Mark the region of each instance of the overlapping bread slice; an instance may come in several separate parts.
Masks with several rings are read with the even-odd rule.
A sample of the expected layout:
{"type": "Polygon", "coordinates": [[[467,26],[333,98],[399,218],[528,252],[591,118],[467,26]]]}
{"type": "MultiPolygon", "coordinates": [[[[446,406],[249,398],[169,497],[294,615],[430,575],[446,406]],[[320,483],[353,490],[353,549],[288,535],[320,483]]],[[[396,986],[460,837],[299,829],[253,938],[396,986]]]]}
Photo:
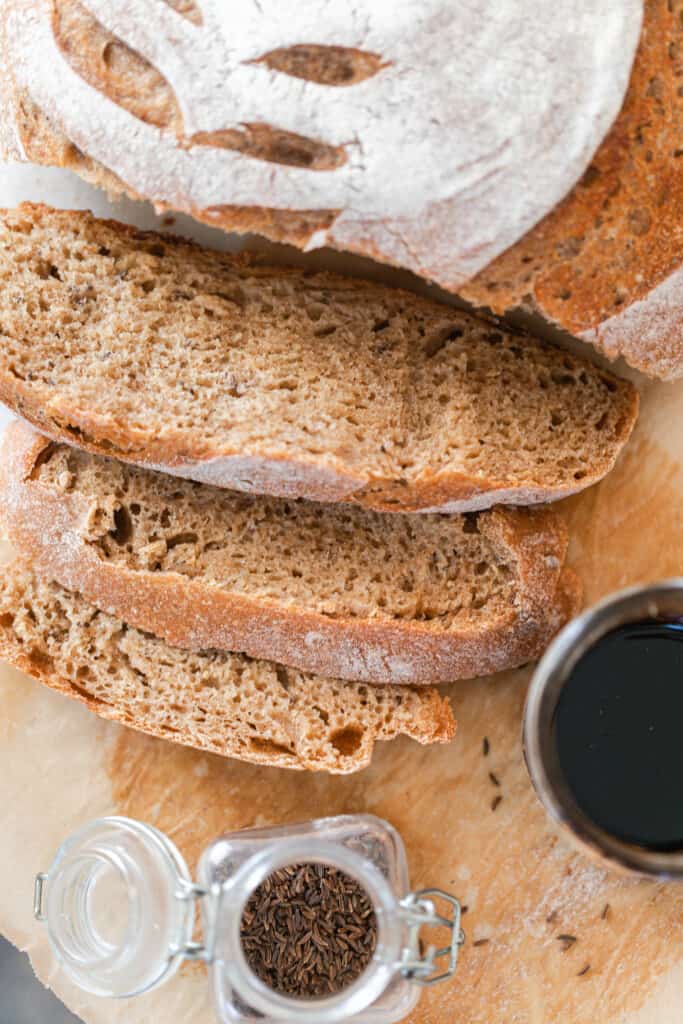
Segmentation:
{"type": "Polygon", "coordinates": [[[290,268],[260,266],[256,259],[204,250],[188,242],[98,220],[86,213],[26,205],[0,215],[0,398],[49,435],[99,453],[233,489],[326,501],[351,501],[379,510],[464,512],[501,504],[531,504],[561,497],[593,484],[609,471],[632,430],[638,399],[632,385],[580,358],[470,314],[370,282],[290,268]]]}
{"type": "Polygon", "coordinates": [[[42,575],[80,593],[98,607],[181,648],[235,650],[319,674],[374,683],[434,683],[487,674],[537,657],[577,605],[577,583],[564,564],[568,533],[555,509],[501,509],[463,515],[385,515],[356,507],[250,496],[178,479],[50,441],[17,422],[8,429],[0,481],[0,507],[10,539],[42,575]]]}
{"type": "Polygon", "coordinates": [[[390,740],[403,733],[424,744],[450,741],[456,729],[449,702],[430,687],[371,687],[308,675],[241,655],[215,651],[184,652],[103,612],[77,594],[39,577],[19,561],[0,568],[0,658],[65,694],[79,700],[100,715],[148,733],[214,753],[267,765],[347,774],[367,766],[376,740],[390,740]]]}

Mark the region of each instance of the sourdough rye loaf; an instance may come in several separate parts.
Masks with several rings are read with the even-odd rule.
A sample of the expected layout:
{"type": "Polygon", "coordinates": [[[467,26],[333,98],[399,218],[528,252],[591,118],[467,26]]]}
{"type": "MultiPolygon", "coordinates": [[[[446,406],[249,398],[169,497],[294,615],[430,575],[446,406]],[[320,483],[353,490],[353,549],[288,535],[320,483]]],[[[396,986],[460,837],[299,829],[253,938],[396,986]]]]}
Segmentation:
{"type": "Polygon", "coordinates": [[[178,3],[108,0],[3,0],[0,42],[11,90],[0,115],[15,136],[14,151],[30,160],[76,165],[109,186],[193,213],[209,223],[237,230],[255,228],[310,248],[332,245],[402,265],[453,289],[511,245],[561,200],[578,180],[618,113],[628,82],[642,20],[642,0],[499,0],[475,6],[438,0],[408,0],[400,5],[357,0],[352,7],[340,0],[265,0],[257,4],[226,4],[224,0],[178,3]]]}
{"type": "Polygon", "coordinates": [[[181,648],[236,650],[319,674],[375,683],[434,683],[481,675],[521,664],[539,655],[578,604],[577,583],[564,565],[567,530],[555,509],[499,509],[460,516],[386,515],[347,505],[329,505],[245,495],[179,479],[51,442],[19,422],[8,428],[0,477],[0,512],[10,539],[42,575],[80,593],[98,607],[181,648]]]}
{"type": "Polygon", "coordinates": [[[432,688],[372,687],[308,675],[241,655],[210,651],[189,654],[102,612],[76,594],[34,576],[32,570],[17,562],[0,569],[0,657],[56,690],[81,701],[98,714],[154,735],[215,753],[265,765],[347,774],[367,766],[375,742],[406,734],[421,743],[448,742],[456,730],[449,703],[432,688]]]}
{"type": "MultiPolygon", "coordinates": [[[[29,0],[33,25],[17,0],[9,0],[5,28],[6,88],[0,111],[0,145],[12,156],[71,168],[95,184],[179,208],[230,231],[254,231],[307,248],[326,243],[406,267],[500,313],[522,304],[648,373],[669,378],[683,375],[683,175],[681,171],[683,108],[683,0],[645,0],[643,23],[624,101],[604,139],[579,172],[567,149],[570,136],[561,118],[581,116],[580,95],[558,79],[579,59],[596,60],[605,84],[617,80],[604,52],[629,67],[632,49],[616,44],[590,17],[611,18],[624,33],[643,12],[621,2],[595,4],[594,11],[532,0],[476,6],[438,4],[439,31],[435,43],[448,47],[448,58],[439,62],[434,44],[420,58],[407,56],[433,24],[424,1],[406,27],[391,6],[391,22],[381,28],[383,4],[373,4],[361,41],[344,32],[344,18],[319,18],[320,46],[303,45],[296,32],[298,8],[286,18],[292,38],[267,45],[258,33],[236,74],[251,77],[247,96],[234,91],[235,75],[223,78],[233,91],[214,127],[235,113],[233,130],[195,134],[180,115],[177,98],[201,120],[209,112],[201,90],[211,58],[186,82],[202,37],[221,36],[211,15],[203,26],[174,15],[173,42],[159,33],[157,50],[130,5],[55,0],[51,19],[47,1],[29,0]],[[353,95],[370,90],[381,110],[392,91],[392,76],[407,86],[417,74],[423,85],[410,91],[425,103],[397,103],[376,122],[391,126],[393,114],[421,122],[408,146],[405,132],[385,132],[390,142],[400,138],[402,151],[381,180],[375,218],[353,223],[353,211],[373,197],[365,175],[370,138],[360,117],[347,134],[334,132],[339,117],[323,115],[324,103],[353,104],[353,95]],[[273,131],[255,132],[253,121],[283,127],[281,106],[257,118],[244,115],[253,102],[266,102],[271,89],[301,88],[293,114],[300,140],[273,131]],[[361,138],[364,153],[360,169],[352,160],[321,173],[319,158],[343,152],[300,137],[316,114],[323,118],[313,133],[319,142],[361,138]],[[334,184],[349,173],[360,178],[350,209],[344,209],[334,184]],[[552,154],[559,151],[569,186],[551,200],[552,154]],[[460,188],[462,176],[491,172],[491,155],[502,164],[483,186],[460,188]],[[160,169],[158,132],[182,155],[160,169]],[[416,138],[429,151],[416,172],[405,163],[416,138]],[[190,176],[191,168],[231,161],[230,173],[190,176]],[[515,160],[526,146],[522,180],[506,195],[515,160]],[[494,140],[500,127],[504,133],[497,155],[494,141],[485,161],[475,162],[482,142],[494,140]],[[451,153],[471,128],[466,159],[457,168],[451,153]],[[444,179],[427,190],[427,209],[419,209],[425,172],[444,179]],[[299,201],[288,192],[292,177],[305,180],[305,192],[299,201]],[[541,214],[524,225],[521,215],[531,201],[541,214]],[[440,89],[441,76],[462,75],[463,82],[440,89]],[[529,115],[544,117],[544,98],[552,97],[552,110],[538,126],[529,115]],[[586,44],[573,32],[574,18],[583,18],[586,44]],[[391,224],[394,203],[405,204],[400,223],[391,224]],[[167,63],[175,46],[188,55],[185,61],[167,63]],[[368,55],[365,34],[371,23],[375,45],[368,55]],[[448,23],[462,18],[466,23],[451,37],[448,23]],[[148,134],[152,160],[139,159],[148,134]],[[499,48],[490,42],[498,29],[505,34],[499,48]],[[524,74],[509,72],[517,54],[524,74]],[[394,188],[396,166],[402,171],[402,189],[394,188]],[[441,201],[453,189],[464,201],[441,201]],[[486,45],[476,39],[478,32],[490,33],[486,45]],[[538,44],[518,33],[538,33],[538,44]],[[454,36],[458,42],[458,60],[452,60],[454,36]],[[277,166],[298,156],[298,166],[277,166]],[[257,176],[270,173],[263,190],[257,176]],[[559,38],[548,28],[557,19],[559,38]]],[[[239,22],[230,12],[231,60],[239,62],[239,22]]],[[[264,13],[269,33],[282,33],[282,21],[264,13]]],[[[583,81],[592,100],[600,96],[590,75],[583,81]]],[[[379,155],[391,156],[383,140],[379,155]]]]}
{"type": "Polygon", "coordinates": [[[0,215],[0,398],[46,434],[93,451],[232,489],[325,501],[345,500],[379,510],[463,512],[502,503],[528,504],[561,497],[593,484],[608,472],[629,435],[637,413],[637,394],[630,384],[580,358],[461,311],[373,283],[296,269],[263,266],[251,259],[201,249],[191,243],[98,220],[87,214],[27,205],[0,215]]]}

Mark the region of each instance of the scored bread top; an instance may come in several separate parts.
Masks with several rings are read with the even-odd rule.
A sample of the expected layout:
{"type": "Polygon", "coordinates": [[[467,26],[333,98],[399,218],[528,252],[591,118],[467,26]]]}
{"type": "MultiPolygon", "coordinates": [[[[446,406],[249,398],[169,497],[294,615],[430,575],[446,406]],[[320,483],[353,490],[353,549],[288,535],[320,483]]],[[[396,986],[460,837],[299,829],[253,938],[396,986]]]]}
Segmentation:
{"type": "Polygon", "coordinates": [[[249,496],[175,478],[55,444],[18,423],[9,427],[0,482],[0,508],[10,540],[30,559],[37,572],[83,594],[90,602],[181,647],[237,650],[314,672],[376,683],[434,683],[481,675],[520,664],[538,655],[576,606],[575,583],[563,571],[568,532],[556,511],[548,509],[500,509],[461,516],[390,516],[354,507],[249,496]]]}
{"type": "Polygon", "coordinates": [[[292,231],[307,248],[330,244],[405,266],[452,289],[517,240],[573,187],[615,118],[624,95],[642,21],[642,0],[490,0],[475,7],[441,0],[404,0],[400,5],[357,0],[352,7],[340,0],[264,0],[257,4],[205,0],[189,15],[176,4],[131,0],[4,0],[2,50],[14,84],[10,101],[1,113],[17,131],[17,149],[30,161],[60,160],[103,166],[104,176],[135,194],[195,214],[210,223],[230,227],[251,217],[287,234],[292,231]]]}
{"type": "Polygon", "coordinates": [[[27,204],[0,217],[0,398],[49,435],[101,453],[234,489],[327,501],[348,500],[386,511],[466,511],[504,502],[525,504],[561,497],[597,482],[611,467],[634,425],[638,398],[633,386],[584,360],[493,323],[398,290],[330,274],[260,265],[257,260],[204,250],[188,242],[99,221],[87,213],[55,210],[27,204]]]}
{"type": "Polygon", "coordinates": [[[96,713],[148,733],[211,752],[261,764],[344,774],[360,770],[370,762],[374,741],[392,739],[403,733],[422,743],[446,742],[454,736],[455,726],[449,702],[432,688],[372,687],[311,676],[241,655],[214,651],[184,652],[97,609],[78,595],[37,577],[21,563],[14,563],[0,570],[0,657],[62,693],[80,700],[96,713]]]}
{"type": "MultiPolygon", "coordinates": [[[[472,302],[500,313],[524,304],[601,348],[612,359],[622,354],[631,365],[653,375],[671,379],[683,375],[683,176],[680,169],[683,110],[683,0],[645,0],[642,30],[623,107],[587,169],[568,195],[494,261],[491,248],[482,247],[469,255],[489,264],[457,288],[472,302]]],[[[56,110],[64,101],[46,64],[47,104],[31,96],[34,77],[24,89],[0,65],[0,144],[8,155],[69,168],[108,191],[139,196],[129,176],[114,173],[110,157],[131,158],[121,146],[97,159],[92,145],[96,118],[85,119],[85,133],[77,138],[56,110]]],[[[59,0],[54,37],[73,73],[84,78],[83,89],[100,90],[135,116],[169,117],[169,88],[152,65],[101,24],[76,0],[59,0]]],[[[337,209],[310,209],[310,192],[306,209],[223,204],[202,209],[186,195],[175,195],[170,203],[229,231],[256,232],[304,247],[330,231],[337,209]]],[[[366,231],[356,246],[340,239],[339,246],[412,268],[453,288],[452,273],[458,269],[459,238],[443,217],[423,222],[432,258],[441,245],[448,276],[435,275],[404,242],[406,235],[387,234],[379,247],[366,231]],[[395,255],[387,255],[386,246],[396,247],[395,255]]],[[[347,51],[322,48],[296,47],[277,51],[275,70],[316,74],[317,65],[363,79],[365,54],[347,51]]],[[[530,174],[546,167],[545,152],[540,160],[527,162],[521,192],[525,202],[536,187],[530,174]]],[[[160,202],[165,182],[154,160],[147,198],[160,202]]],[[[24,72],[41,54],[29,32],[28,47],[34,46],[24,72]]],[[[564,146],[566,139],[554,115],[549,122],[564,146]]],[[[480,226],[488,225],[475,203],[469,205],[480,226]]],[[[441,146],[435,166],[450,172],[441,146]]],[[[71,109],[72,117],[84,119],[85,103],[71,109]]],[[[471,222],[460,220],[460,228],[467,237],[471,222]]],[[[611,15],[623,18],[623,11],[614,3],[611,15]]],[[[545,17],[554,5],[543,3],[540,12],[545,17]]],[[[509,46],[501,48],[502,59],[509,60],[509,46]]],[[[505,223],[498,210],[495,226],[505,223]]],[[[490,73],[490,55],[487,51],[486,73],[490,73]]],[[[528,122],[521,135],[529,137],[528,122]]]]}

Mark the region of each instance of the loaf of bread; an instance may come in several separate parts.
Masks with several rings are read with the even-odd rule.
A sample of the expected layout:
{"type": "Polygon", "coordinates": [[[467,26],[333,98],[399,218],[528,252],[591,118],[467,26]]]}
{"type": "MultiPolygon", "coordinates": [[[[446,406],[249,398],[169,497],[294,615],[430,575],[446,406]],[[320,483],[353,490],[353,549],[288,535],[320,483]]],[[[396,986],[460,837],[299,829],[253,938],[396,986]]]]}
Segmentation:
{"type": "Polygon", "coordinates": [[[18,422],[8,429],[0,478],[0,513],[9,538],[41,575],[80,593],[96,606],[179,647],[195,651],[210,648],[237,651],[319,674],[373,683],[435,683],[476,676],[519,665],[539,655],[579,602],[574,576],[563,567],[567,543],[566,527],[552,509],[500,509],[454,517],[387,515],[344,505],[326,505],[249,496],[178,479],[52,443],[18,422]]]}
{"type": "Polygon", "coordinates": [[[408,268],[499,312],[524,304],[645,371],[668,378],[683,374],[683,175],[680,170],[683,114],[683,7],[680,0],[645,0],[640,43],[641,1],[520,0],[471,6],[429,0],[400,7],[364,2],[354,8],[271,3],[227,9],[220,0],[146,3],[110,0],[4,0],[4,103],[0,103],[0,144],[10,156],[68,167],[113,192],[142,196],[231,231],[254,231],[307,248],[328,244],[408,268]]]}
{"type": "Polygon", "coordinates": [[[449,702],[430,687],[372,687],[311,676],[236,654],[212,651],[193,653],[180,650],[101,611],[76,594],[37,577],[20,562],[0,568],[0,658],[64,694],[80,700],[96,713],[153,735],[212,752],[261,764],[344,774],[356,771],[370,763],[374,742],[406,734],[421,743],[446,742],[454,736],[455,726],[449,702]]]}
{"type": "Polygon", "coordinates": [[[642,20],[642,0],[522,0],[499,0],[475,7],[438,0],[415,0],[399,5],[360,0],[351,7],[337,0],[226,5],[224,0],[173,0],[3,0],[3,46],[10,84],[5,116],[14,135],[14,150],[31,160],[80,165],[105,184],[184,210],[233,231],[256,228],[309,247],[334,245],[408,267],[453,288],[505,250],[565,196],[581,175],[617,115],[626,89],[642,20]]]}
{"type": "Polygon", "coordinates": [[[81,213],[28,205],[0,214],[0,398],[46,434],[99,453],[237,490],[327,501],[352,501],[378,510],[463,512],[501,503],[527,504],[558,498],[589,486],[609,471],[631,431],[637,413],[637,394],[630,384],[566,352],[452,308],[376,284],[329,274],[263,266],[251,259],[205,250],[182,240],[146,233],[81,213]]]}

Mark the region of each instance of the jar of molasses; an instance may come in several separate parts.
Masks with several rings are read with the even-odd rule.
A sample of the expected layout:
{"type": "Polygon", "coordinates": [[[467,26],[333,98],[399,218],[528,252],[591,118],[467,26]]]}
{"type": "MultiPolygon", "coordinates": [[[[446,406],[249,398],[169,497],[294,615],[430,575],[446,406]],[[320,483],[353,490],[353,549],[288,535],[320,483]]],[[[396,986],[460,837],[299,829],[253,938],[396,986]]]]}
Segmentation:
{"type": "Polygon", "coordinates": [[[202,852],[195,884],[178,849],[156,828],[127,818],[109,817],[91,822],[62,843],[48,872],[36,877],[34,916],[45,922],[53,952],[72,981],[88,992],[107,997],[131,997],[167,982],[184,960],[205,961],[210,973],[217,1017],[221,1021],[308,1021],[321,1023],[361,1018],[369,1024],[390,1024],[405,1017],[415,1005],[421,987],[449,979],[455,971],[458,949],[463,941],[458,900],[438,889],[411,891],[404,844],[393,826],[371,815],[353,815],[314,820],[298,825],[238,831],[219,838],[202,852]],[[195,937],[197,906],[201,911],[201,942],[195,937]]]}

